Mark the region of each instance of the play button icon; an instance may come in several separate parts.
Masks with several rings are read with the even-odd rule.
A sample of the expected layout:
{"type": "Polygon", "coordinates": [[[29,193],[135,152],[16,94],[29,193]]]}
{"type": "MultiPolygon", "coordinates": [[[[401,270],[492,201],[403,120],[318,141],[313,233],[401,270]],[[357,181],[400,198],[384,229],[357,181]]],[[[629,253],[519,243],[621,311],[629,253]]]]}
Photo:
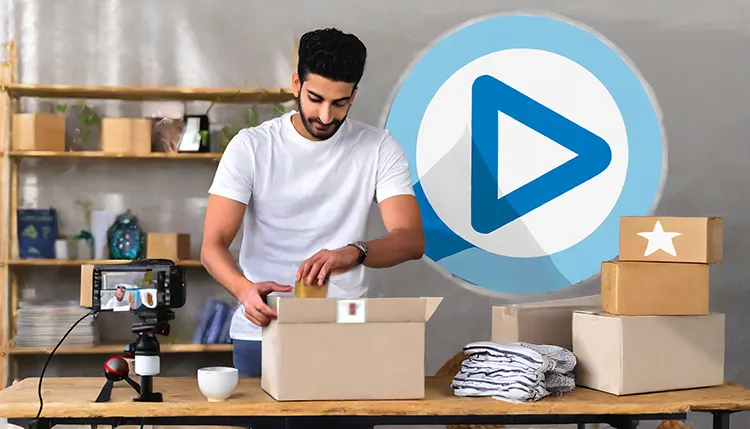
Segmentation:
{"type": "Polygon", "coordinates": [[[608,144],[600,137],[492,76],[484,75],[477,78],[472,85],[472,112],[471,121],[472,139],[471,162],[471,219],[473,228],[480,233],[489,233],[524,215],[557,197],[591,179],[602,172],[609,166],[612,154],[608,144]],[[577,154],[574,158],[498,199],[498,110],[577,154]]]}
{"type": "Polygon", "coordinates": [[[526,125],[501,112],[498,112],[498,174],[498,198],[508,194],[524,185],[573,159],[577,154],[557,143],[526,125]],[[546,156],[538,156],[542,152],[546,156]]]}
{"type": "Polygon", "coordinates": [[[652,93],[633,64],[607,39],[584,26],[560,17],[518,13],[497,15],[474,20],[439,39],[414,62],[399,82],[384,116],[386,127],[403,148],[410,165],[411,178],[424,226],[426,245],[425,256],[454,277],[492,291],[516,294],[533,294],[558,290],[591,278],[599,272],[602,261],[617,257],[620,215],[649,215],[655,208],[666,176],[664,136],[660,113],[652,93]]]}

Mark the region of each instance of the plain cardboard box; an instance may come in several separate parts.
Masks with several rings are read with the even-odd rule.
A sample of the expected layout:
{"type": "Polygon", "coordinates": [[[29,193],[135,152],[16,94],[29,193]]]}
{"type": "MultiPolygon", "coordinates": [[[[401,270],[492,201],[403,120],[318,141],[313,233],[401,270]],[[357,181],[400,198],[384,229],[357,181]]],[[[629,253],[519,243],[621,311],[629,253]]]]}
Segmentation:
{"type": "Polygon", "coordinates": [[[716,217],[681,217],[625,216],[620,219],[619,260],[624,261],[669,262],[698,263],[710,264],[721,262],[723,257],[723,219],[716,217]],[[648,239],[649,234],[660,229],[667,233],[675,233],[674,238],[664,235],[669,252],[659,246],[649,247],[650,241],[654,246],[658,241],[648,239]],[[675,254],[669,254],[672,250],[668,245],[671,241],[675,254]]]}
{"type": "Polygon", "coordinates": [[[65,116],[61,115],[45,113],[15,113],[12,119],[12,134],[11,149],[19,151],[45,151],[64,152],[66,148],[65,137],[65,116]]]}
{"type": "Polygon", "coordinates": [[[725,314],[711,313],[705,316],[619,316],[598,312],[576,311],[573,316],[573,352],[578,360],[575,371],[577,385],[618,395],[622,395],[705,387],[724,384],[725,338],[725,314]]]}
{"type": "Polygon", "coordinates": [[[622,315],[704,315],[709,314],[709,292],[710,286],[709,265],[689,263],[619,262],[604,261],[601,266],[601,293],[603,310],[611,314],[622,315]]]}
{"type": "Polygon", "coordinates": [[[167,232],[163,233],[147,233],[147,259],[168,259],[174,261],[185,260],[190,259],[191,245],[190,235],[182,233],[167,232]]]}
{"type": "Polygon", "coordinates": [[[261,386],[270,396],[281,401],[304,400],[325,400],[422,399],[425,393],[425,325],[443,298],[367,298],[351,300],[323,298],[300,298],[275,296],[268,303],[277,310],[277,316],[262,332],[262,365],[261,386]]]}
{"type": "Polygon", "coordinates": [[[601,295],[594,295],[585,297],[495,306],[492,311],[492,324],[491,341],[499,344],[521,342],[536,344],[556,345],[570,350],[572,346],[572,315],[575,310],[595,310],[600,308],[601,295]]]}
{"type": "Polygon", "coordinates": [[[152,123],[150,119],[146,118],[106,117],[101,120],[101,151],[108,153],[139,154],[146,154],[151,153],[151,143],[152,123]]]}

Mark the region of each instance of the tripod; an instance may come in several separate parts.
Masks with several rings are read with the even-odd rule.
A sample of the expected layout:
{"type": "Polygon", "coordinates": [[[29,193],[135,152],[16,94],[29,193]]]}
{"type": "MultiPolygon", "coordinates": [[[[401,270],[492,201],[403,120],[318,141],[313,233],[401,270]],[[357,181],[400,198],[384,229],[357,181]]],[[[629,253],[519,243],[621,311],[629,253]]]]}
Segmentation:
{"type": "Polygon", "coordinates": [[[129,377],[129,365],[122,357],[114,356],[107,360],[104,367],[104,373],[107,380],[99,394],[95,402],[109,402],[111,398],[111,393],[115,382],[125,380],[140,396],[141,390],[141,386],[129,377]]]}
{"type": "Polygon", "coordinates": [[[144,402],[163,402],[162,393],[153,391],[153,377],[160,373],[160,345],[156,334],[168,336],[170,328],[168,321],[174,318],[174,313],[169,310],[138,315],[143,321],[132,325],[132,332],[137,335],[137,339],[124,348],[124,354],[128,357],[135,357],[135,373],[140,376],[140,385],[128,377],[129,368],[127,362],[121,357],[111,357],[105,365],[105,375],[107,381],[95,402],[108,402],[111,398],[111,392],[115,381],[126,380],[139,395],[133,401],[144,402]]]}

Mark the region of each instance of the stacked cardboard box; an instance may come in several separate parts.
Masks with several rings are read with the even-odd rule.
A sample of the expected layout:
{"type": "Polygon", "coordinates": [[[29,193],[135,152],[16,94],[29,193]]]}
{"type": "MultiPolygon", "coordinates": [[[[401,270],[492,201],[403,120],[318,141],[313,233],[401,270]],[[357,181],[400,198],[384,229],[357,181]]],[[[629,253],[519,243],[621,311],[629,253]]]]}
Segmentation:
{"type": "Polygon", "coordinates": [[[590,296],[495,306],[492,309],[492,318],[491,341],[500,344],[523,342],[535,344],[553,345],[572,350],[572,318],[575,310],[595,310],[600,308],[600,294],[590,296]]]}
{"type": "Polygon", "coordinates": [[[578,358],[577,381],[579,385],[619,395],[702,387],[722,384],[724,380],[725,314],[709,312],[710,265],[722,261],[723,224],[721,218],[653,217],[621,217],[618,261],[602,262],[601,285],[602,311],[577,311],[573,316],[573,351],[578,358]]]}

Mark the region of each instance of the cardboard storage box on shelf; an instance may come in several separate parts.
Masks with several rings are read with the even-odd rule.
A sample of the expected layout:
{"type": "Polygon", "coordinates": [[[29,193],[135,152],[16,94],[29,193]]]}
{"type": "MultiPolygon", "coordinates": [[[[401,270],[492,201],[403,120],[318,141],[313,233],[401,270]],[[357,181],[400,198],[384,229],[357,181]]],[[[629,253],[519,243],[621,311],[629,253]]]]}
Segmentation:
{"type": "Polygon", "coordinates": [[[144,118],[106,117],[101,120],[101,151],[108,153],[139,154],[146,154],[151,153],[151,141],[152,123],[150,119],[144,118]]]}
{"type": "Polygon", "coordinates": [[[425,326],[443,298],[368,298],[349,300],[316,298],[272,297],[268,303],[277,310],[277,316],[262,332],[262,364],[261,387],[272,397],[279,401],[314,400],[422,399],[425,393],[425,326]]]}
{"type": "Polygon", "coordinates": [[[491,341],[501,344],[505,343],[524,342],[536,344],[556,345],[570,350],[572,346],[572,315],[575,310],[595,310],[601,308],[601,295],[593,295],[584,297],[515,304],[499,306],[493,306],[491,341]]]}
{"type": "Polygon", "coordinates": [[[64,152],[66,149],[65,136],[65,116],[61,115],[46,113],[15,113],[12,119],[12,134],[11,149],[21,151],[55,151],[64,152]]]}
{"type": "Polygon", "coordinates": [[[705,315],[709,313],[709,292],[710,286],[709,265],[692,263],[616,262],[606,262],[601,263],[601,295],[602,309],[610,314],[621,315],[705,315]]]}
{"type": "Polygon", "coordinates": [[[577,358],[576,381],[577,385],[618,395],[643,393],[705,387],[724,384],[725,335],[725,315],[718,312],[703,316],[619,316],[598,312],[576,311],[573,316],[573,352],[577,358]]]}
{"type": "Polygon", "coordinates": [[[169,259],[173,261],[185,260],[190,259],[191,246],[190,235],[182,233],[147,233],[147,259],[169,259]]]}
{"type": "Polygon", "coordinates": [[[721,262],[723,257],[723,222],[721,218],[715,217],[688,217],[624,216],[620,218],[619,261],[675,262],[711,264],[721,262]]]}

